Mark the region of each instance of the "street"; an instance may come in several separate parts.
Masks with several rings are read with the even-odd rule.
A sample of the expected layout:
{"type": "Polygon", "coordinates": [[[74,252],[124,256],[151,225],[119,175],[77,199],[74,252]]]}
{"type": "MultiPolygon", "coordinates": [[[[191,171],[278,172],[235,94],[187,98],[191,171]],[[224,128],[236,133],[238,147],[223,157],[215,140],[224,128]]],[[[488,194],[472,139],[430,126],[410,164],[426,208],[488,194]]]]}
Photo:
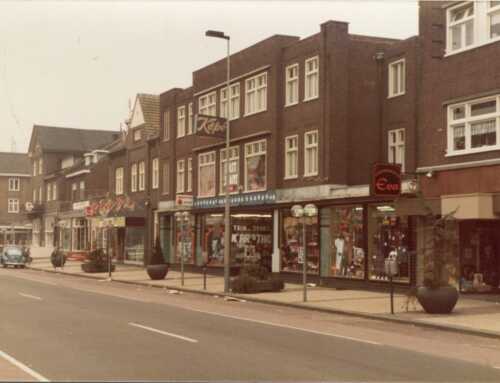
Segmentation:
{"type": "MultiPolygon", "coordinates": [[[[229,302],[216,297],[191,294],[169,294],[167,290],[91,280],[26,270],[0,270],[3,283],[0,292],[2,318],[0,328],[0,350],[31,369],[32,380],[181,380],[262,380],[397,381],[500,381],[500,346],[498,340],[436,331],[361,319],[246,302],[229,302]]],[[[1,356],[0,372],[13,367],[1,356]]],[[[13,380],[7,373],[1,379],[13,380]]]]}

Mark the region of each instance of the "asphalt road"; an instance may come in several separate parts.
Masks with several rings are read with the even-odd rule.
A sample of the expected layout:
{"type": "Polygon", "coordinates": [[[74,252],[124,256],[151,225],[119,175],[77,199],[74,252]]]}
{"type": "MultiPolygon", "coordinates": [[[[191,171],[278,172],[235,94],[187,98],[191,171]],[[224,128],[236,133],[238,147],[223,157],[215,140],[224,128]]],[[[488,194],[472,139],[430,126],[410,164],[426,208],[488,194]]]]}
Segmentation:
{"type": "MultiPolygon", "coordinates": [[[[405,330],[379,327],[366,333],[369,321],[352,321],[352,325],[340,324],[325,324],[329,317],[310,315],[311,324],[298,325],[290,321],[296,314],[291,310],[278,310],[282,320],[270,321],[266,317],[273,308],[269,306],[235,302],[197,303],[212,297],[174,296],[150,288],[138,292],[136,287],[87,281],[74,282],[59,275],[38,277],[34,271],[0,270],[0,350],[39,374],[38,379],[59,380],[193,380],[368,381],[500,381],[500,368],[476,360],[468,361],[466,357],[452,357],[446,352],[426,351],[423,344],[417,351],[407,347],[402,337],[399,347],[394,334],[405,330]]],[[[498,354],[499,350],[491,342],[475,346],[469,338],[462,347],[482,347],[480,352],[498,354]]]]}

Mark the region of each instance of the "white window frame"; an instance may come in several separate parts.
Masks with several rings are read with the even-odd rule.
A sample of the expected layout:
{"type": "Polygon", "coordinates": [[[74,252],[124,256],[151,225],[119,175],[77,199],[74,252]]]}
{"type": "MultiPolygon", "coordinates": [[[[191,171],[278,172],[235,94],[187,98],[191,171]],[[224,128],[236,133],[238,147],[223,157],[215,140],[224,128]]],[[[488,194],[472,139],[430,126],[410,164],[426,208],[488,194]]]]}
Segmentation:
{"type": "Polygon", "coordinates": [[[292,135],[285,137],[285,173],[284,180],[294,179],[298,179],[299,151],[299,135],[292,135]],[[294,166],[295,170],[295,174],[291,174],[291,168],[289,158],[289,154],[293,154],[295,159],[295,164],[294,166]],[[289,146],[289,141],[295,142],[295,146],[291,148],[289,146]]]}
{"type": "Polygon", "coordinates": [[[19,199],[13,198],[9,198],[8,201],[8,213],[14,213],[12,214],[19,213],[20,209],[19,208],[19,199]]]}
{"type": "Polygon", "coordinates": [[[394,129],[388,131],[388,163],[401,164],[401,171],[404,172],[405,170],[405,146],[406,134],[405,129],[394,129]]]}
{"type": "Polygon", "coordinates": [[[391,98],[404,95],[406,91],[406,63],[404,58],[392,62],[388,64],[388,98],[391,98]],[[397,82],[397,89],[394,93],[394,74],[396,74],[397,82]]]}
{"type": "Polygon", "coordinates": [[[227,96],[227,87],[220,89],[220,116],[223,118],[228,118],[228,112],[229,114],[229,120],[234,120],[239,118],[240,85],[241,84],[238,83],[230,85],[230,91],[229,102],[227,96]],[[227,111],[229,107],[229,112],[227,111]]]}
{"type": "Polygon", "coordinates": [[[198,102],[198,110],[199,114],[212,116],[216,116],[217,110],[216,112],[217,100],[217,93],[218,92],[214,91],[199,97],[198,102]]]}
{"type": "Polygon", "coordinates": [[[470,100],[448,106],[447,111],[447,152],[446,157],[500,150],[500,94],[497,95],[470,100]],[[471,143],[471,124],[485,120],[495,120],[496,144],[477,148],[472,148],[471,143]],[[493,113],[485,114],[478,116],[471,116],[471,106],[475,104],[486,102],[496,100],[496,111],[493,113]],[[464,125],[465,133],[465,149],[461,150],[454,150],[453,133],[453,129],[461,125],[464,125]],[[453,109],[461,106],[464,106],[465,110],[465,117],[461,119],[453,120],[453,109]]]}
{"type": "Polygon", "coordinates": [[[194,119],[193,112],[193,104],[191,101],[188,105],[188,116],[187,131],[187,135],[189,135],[193,134],[194,119]]]}
{"type": "Polygon", "coordinates": [[[182,159],[177,161],[176,172],[176,193],[183,193],[185,188],[185,178],[186,172],[185,165],[185,161],[186,160],[182,159]]]}
{"type": "Polygon", "coordinates": [[[170,164],[168,159],[163,161],[162,162],[162,195],[168,195],[169,193],[170,179],[170,164]]]}
{"type": "Polygon", "coordinates": [[[192,157],[189,157],[187,160],[187,177],[186,192],[192,192],[193,170],[192,167],[192,157]]]}
{"type": "Polygon", "coordinates": [[[84,200],[85,198],[85,182],[83,179],[79,184],[79,198],[80,200],[84,200]]]}
{"type": "Polygon", "coordinates": [[[267,110],[267,72],[264,72],[252,77],[245,80],[245,116],[249,116],[258,113],[263,112],[267,110]]]}
{"type": "Polygon", "coordinates": [[[39,167],[38,172],[39,175],[43,175],[43,160],[41,157],[38,162],[39,167]]]}
{"type": "Polygon", "coordinates": [[[124,191],[123,189],[124,183],[124,169],[123,167],[119,167],[115,169],[115,194],[118,195],[122,195],[124,191]]]}
{"type": "Polygon", "coordinates": [[[177,138],[181,138],[185,136],[186,134],[186,106],[182,106],[177,108],[177,138]]]}
{"type": "Polygon", "coordinates": [[[207,152],[198,154],[198,197],[211,197],[215,196],[217,188],[216,185],[216,151],[207,152]],[[214,178],[214,184],[215,186],[213,192],[204,194],[201,194],[202,190],[201,185],[201,169],[204,167],[213,167],[214,171],[213,170],[214,178]]]}
{"type": "Polygon", "coordinates": [[[141,140],[142,136],[142,132],[141,129],[135,129],[133,133],[133,138],[135,143],[136,142],[140,140],[141,140]]]}
{"type": "Polygon", "coordinates": [[[154,158],[152,161],[152,181],[151,186],[152,184],[152,189],[158,189],[159,185],[159,158],[154,158]]]}
{"type": "Polygon", "coordinates": [[[309,131],[304,134],[304,177],[317,176],[319,173],[319,134],[318,130],[312,130],[314,131],[309,131]],[[315,171],[308,171],[309,167],[309,160],[308,151],[312,150],[316,148],[316,167],[315,171]],[[316,136],[316,142],[312,144],[308,144],[308,136],[316,136]]]}
{"type": "MultiPolygon", "coordinates": [[[[229,176],[231,180],[231,175],[236,175],[237,180],[236,184],[237,186],[235,190],[229,193],[231,194],[235,194],[239,192],[238,188],[239,184],[240,162],[240,150],[239,146],[233,146],[229,148],[229,159],[230,163],[235,161],[236,165],[236,172],[230,172],[229,176]]],[[[226,157],[226,148],[220,150],[220,180],[219,184],[220,188],[220,194],[225,195],[226,190],[224,181],[225,179],[225,170],[224,165],[227,161],[225,157],[226,157]]]]}
{"type": "Polygon", "coordinates": [[[37,201],[37,189],[33,189],[33,195],[32,197],[33,201],[31,202],[36,203],[37,201]]]}
{"type": "Polygon", "coordinates": [[[169,141],[170,137],[170,109],[166,109],[163,113],[163,141],[169,141]]]}
{"type": "Polygon", "coordinates": [[[46,186],[46,197],[47,201],[51,201],[52,197],[51,183],[47,183],[46,186]]]}
{"type": "Polygon", "coordinates": [[[33,176],[37,176],[38,164],[38,160],[34,160],[33,163],[33,176]]]}
{"type": "Polygon", "coordinates": [[[488,37],[490,41],[498,41],[500,40],[500,36],[492,37],[491,36],[491,20],[492,16],[496,15],[500,15],[500,4],[495,6],[491,6],[489,0],[487,3],[488,7],[487,12],[487,37],[488,37]]]}
{"type": "Polygon", "coordinates": [[[297,63],[286,66],[285,71],[285,107],[291,106],[295,105],[299,103],[299,65],[300,64],[297,63]],[[290,76],[289,70],[296,72],[294,76],[290,76]],[[295,96],[291,99],[291,95],[295,96]]]}
{"type": "Polygon", "coordinates": [[[130,171],[130,188],[131,192],[137,192],[137,178],[138,172],[137,163],[133,163],[131,166],[130,171]]]}
{"type": "Polygon", "coordinates": [[[245,145],[244,179],[245,182],[244,187],[244,192],[254,192],[267,190],[267,180],[268,176],[267,159],[268,159],[267,152],[267,140],[266,139],[247,143],[245,145]],[[263,188],[250,190],[248,188],[248,183],[247,160],[255,156],[259,156],[264,154],[265,158],[265,184],[263,188]],[[252,150],[256,147],[253,145],[257,145],[259,149],[256,151],[252,150]],[[266,150],[262,150],[262,144],[263,142],[266,150]]]}
{"type": "Polygon", "coordinates": [[[305,60],[304,74],[304,101],[313,100],[319,98],[319,56],[315,56],[309,58],[305,60]],[[308,94],[309,88],[309,82],[311,82],[314,81],[316,82],[315,90],[316,88],[316,94],[308,94]],[[308,69],[308,63],[312,61],[316,61],[316,67],[311,70],[308,69]]]}
{"type": "Polygon", "coordinates": [[[145,161],[140,161],[138,165],[138,190],[141,191],[145,191],[146,185],[146,176],[145,165],[145,161]]]}
{"type": "Polygon", "coordinates": [[[11,177],[13,178],[9,178],[8,185],[9,183],[8,190],[11,192],[16,192],[20,191],[20,184],[21,182],[19,177],[11,177]]]}
{"type": "Polygon", "coordinates": [[[57,193],[57,184],[58,183],[54,182],[52,188],[52,198],[55,202],[58,198],[57,193]]]}

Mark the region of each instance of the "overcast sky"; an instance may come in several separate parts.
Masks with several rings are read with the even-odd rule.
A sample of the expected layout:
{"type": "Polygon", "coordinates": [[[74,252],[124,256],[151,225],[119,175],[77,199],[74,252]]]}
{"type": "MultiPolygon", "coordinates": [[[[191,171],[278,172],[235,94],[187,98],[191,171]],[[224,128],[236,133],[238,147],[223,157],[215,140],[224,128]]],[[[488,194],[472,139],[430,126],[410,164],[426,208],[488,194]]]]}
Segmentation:
{"type": "Polygon", "coordinates": [[[204,33],[207,29],[223,30],[231,36],[232,52],[240,50],[274,34],[285,34],[305,37],[319,32],[319,24],[329,19],[349,22],[350,33],[397,38],[406,38],[417,34],[418,1],[234,1],[126,1],[100,2],[68,1],[64,2],[0,1],[0,151],[11,151],[13,140],[17,151],[26,151],[33,124],[40,124],[95,129],[118,130],[121,122],[128,116],[129,101],[139,92],[158,94],[172,87],[190,87],[192,71],[225,57],[225,43],[221,40],[205,38],[204,33]]]}

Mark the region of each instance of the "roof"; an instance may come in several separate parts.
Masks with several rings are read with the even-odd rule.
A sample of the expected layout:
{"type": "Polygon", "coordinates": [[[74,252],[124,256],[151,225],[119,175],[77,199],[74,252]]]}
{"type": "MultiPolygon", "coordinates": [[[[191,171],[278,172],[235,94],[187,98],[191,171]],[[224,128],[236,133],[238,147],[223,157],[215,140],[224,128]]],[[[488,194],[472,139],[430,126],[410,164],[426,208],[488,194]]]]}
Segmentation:
{"type": "Polygon", "coordinates": [[[29,158],[27,153],[1,152],[0,153],[0,173],[7,174],[31,174],[31,167],[29,158]]]}
{"type": "Polygon", "coordinates": [[[30,151],[33,150],[32,145],[34,144],[33,140],[35,139],[43,151],[78,152],[84,152],[99,148],[117,139],[120,133],[116,131],[100,130],[81,129],[61,127],[34,125],[33,132],[30,144],[30,151]]]}
{"type": "Polygon", "coordinates": [[[159,130],[160,124],[160,97],[156,95],[141,93],[136,95],[139,103],[140,103],[145,123],[145,129],[146,137],[156,134],[159,130]]]}

